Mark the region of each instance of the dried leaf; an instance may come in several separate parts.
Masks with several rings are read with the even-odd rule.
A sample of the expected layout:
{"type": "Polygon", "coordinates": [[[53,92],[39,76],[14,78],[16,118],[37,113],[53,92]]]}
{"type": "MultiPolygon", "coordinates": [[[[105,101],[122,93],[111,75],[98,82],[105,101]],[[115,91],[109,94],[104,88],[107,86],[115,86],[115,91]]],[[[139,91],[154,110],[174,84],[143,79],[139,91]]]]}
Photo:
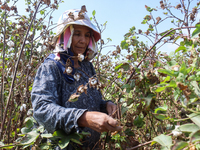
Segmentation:
{"type": "Polygon", "coordinates": [[[71,95],[68,101],[71,102],[76,102],[78,99],[80,95],[78,95],[75,93],[71,95]]]}
{"type": "Polygon", "coordinates": [[[183,84],[183,83],[178,82],[177,85],[180,89],[181,90],[185,90],[189,87],[188,86],[183,84]]]}
{"type": "Polygon", "coordinates": [[[81,8],[81,12],[85,13],[86,11],[87,13],[86,7],[84,4],[81,8]]]}

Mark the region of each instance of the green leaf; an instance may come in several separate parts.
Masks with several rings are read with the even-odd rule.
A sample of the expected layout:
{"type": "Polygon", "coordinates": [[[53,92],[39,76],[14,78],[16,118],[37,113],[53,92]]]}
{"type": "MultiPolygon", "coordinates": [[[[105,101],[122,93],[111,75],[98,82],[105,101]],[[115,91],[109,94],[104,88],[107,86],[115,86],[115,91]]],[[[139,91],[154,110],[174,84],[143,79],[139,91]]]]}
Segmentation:
{"type": "Polygon", "coordinates": [[[198,113],[193,113],[189,115],[188,116],[194,123],[200,127],[200,113],[196,114],[198,113]]]}
{"type": "Polygon", "coordinates": [[[197,28],[193,31],[192,36],[193,37],[199,34],[200,32],[200,24],[196,24],[195,27],[197,28]]]}
{"type": "Polygon", "coordinates": [[[126,71],[128,71],[130,69],[130,65],[127,63],[123,63],[121,67],[126,71]]]}
{"type": "Polygon", "coordinates": [[[163,107],[159,107],[155,109],[154,113],[158,113],[159,111],[163,112],[167,111],[168,107],[165,103],[163,107]]]}
{"type": "Polygon", "coordinates": [[[54,136],[51,134],[41,134],[41,137],[44,138],[52,138],[54,136]]]}
{"type": "Polygon", "coordinates": [[[165,120],[169,118],[165,115],[163,114],[153,114],[156,118],[160,120],[165,120]]]}
{"type": "Polygon", "coordinates": [[[173,71],[169,70],[163,69],[158,69],[158,72],[166,74],[170,76],[172,76],[177,77],[178,75],[172,70],[173,71]]]}
{"type": "Polygon", "coordinates": [[[91,133],[83,131],[79,134],[86,136],[91,136],[91,133]]]}
{"type": "Polygon", "coordinates": [[[54,132],[53,135],[53,136],[63,138],[67,135],[63,130],[58,130],[54,132]]]}
{"type": "Polygon", "coordinates": [[[173,44],[178,40],[181,36],[176,36],[174,39],[173,44]]]}
{"type": "Polygon", "coordinates": [[[158,143],[169,150],[170,150],[170,148],[172,145],[172,140],[171,136],[166,135],[162,134],[158,136],[153,139],[153,141],[157,142],[158,143]]]}
{"type": "Polygon", "coordinates": [[[28,145],[32,143],[32,142],[36,142],[35,141],[39,136],[40,134],[35,131],[32,131],[28,133],[27,134],[26,138],[25,138],[22,140],[20,145],[28,145]]]}
{"type": "Polygon", "coordinates": [[[94,10],[93,9],[92,15],[95,16],[96,15],[96,11],[94,10]]]}
{"type": "Polygon", "coordinates": [[[78,134],[74,133],[70,134],[65,134],[67,133],[63,132],[63,130],[58,130],[54,132],[53,135],[53,136],[61,138],[62,139],[58,142],[60,143],[58,144],[61,149],[64,149],[69,144],[70,140],[78,144],[82,145],[82,144],[79,140],[80,136],[78,134]]]}
{"type": "Polygon", "coordinates": [[[129,93],[130,93],[131,88],[130,85],[131,84],[126,84],[122,86],[123,89],[126,88],[126,92],[129,93]]]}
{"type": "Polygon", "coordinates": [[[129,44],[125,42],[127,41],[124,40],[122,41],[121,42],[121,48],[124,49],[128,49],[129,44]]]}
{"type": "Polygon", "coordinates": [[[69,142],[70,142],[70,138],[68,137],[64,137],[66,138],[62,138],[62,140],[60,140],[58,144],[61,149],[63,149],[68,146],[69,142]]]}
{"type": "Polygon", "coordinates": [[[24,127],[21,129],[21,133],[24,134],[25,134],[31,131],[31,129],[26,127],[24,127]]]}
{"type": "Polygon", "coordinates": [[[150,94],[146,97],[144,97],[146,103],[146,107],[145,108],[151,107],[150,106],[151,102],[153,98],[155,95],[151,94],[150,94]]]}
{"type": "Polygon", "coordinates": [[[0,48],[2,48],[4,44],[2,43],[0,43],[0,48]]]}
{"type": "Polygon", "coordinates": [[[135,26],[134,26],[128,30],[131,32],[134,32],[132,31],[136,30],[135,26]]]}
{"type": "Polygon", "coordinates": [[[43,143],[45,144],[41,144],[39,145],[40,149],[45,150],[46,150],[50,149],[50,145],[49,147],[48,143],[43,143]]]}
{"type": "Polygon", "coordinates": [[[148,12],[152,12],[154,9],[150,7],[148,7],[146,9],[148,12]]]}
{"type": "Polygon", "coordinates": [[[139,116],[137,116],[133,123],[134,123],[134,125],[138,127],[139,128],[141,128],[144,124],[144,120],[143,122],[144,118],[142,118],[139,116]]]}
{"type": "Polygon", "coordinates": [[[12,145],[8,146],[10,145],[2,145],[5,146],[0,148],[3,149],[11,149],[15,147],[12,145]]]}
{"type": "Polygon", "coordinates": [[[41,10],[40,13],[42,16],[45,12],[45,10],[41,10]]]}
{"type": "Polygon", "coordinates": [[[200,130],[200,127],[195,124],[189,123],[188,124],[180,125],[182,126],[178,127],[178,131],[187,132],[191,133],[189,132],[195,132],[199,130],[200,130]]]}
{"type": "Polygon", "coordinates": [[[190,145],[186,142],[182,141],[177,143],[176,142],[174,150],[183,150],[186,146],[190,145]]]}
{"type": "Polygon", "coordinates": [[[123,63],[119,64],[119,65],[115,67],[115,72],[119,70],[121,68],[122,68],[126,71],[127,71],[131,68],[130,67],[128,63],[123,63]]]}
{"type": "Polygon", "coordinates": [[[166,89],[168,87],[166,86],[162,87],[158,87],[155,91],[156,92],[160,92],[166,89]]]}
{"type": "Polygon", "coordinates": [[[71,138],[71,141],[80,145],[82,145],[82,143],[78,140],[71,138]]]}
{"type": "Polygon", "coordinates": [[[199,142],[200,140],[200,130],[198,131],[194,132],[196,133],[191,134],[191,136],[190,137],[192,142],[199,142]]]}
{"type": "Polygon", "coordinates": [[[34,124],[34,122],[36,122],[34,118],[32,117],[27,117],[24,122],[26,127],[28,128],[32,128],[34,124]]]}
{"type": "Polygon", "coordinates": [[[187,52],[187,50],[185,46],[181,46],[179,47],[175,50],[175,54],[176,53],[182,50],[183,52],[187,52]]]}
{"type": "Polygon", "coordinates": [[[151,20],[151,16],[149,15],[147,15],[143,18],[145,19],[149,20],[147,21],[151,20]]]}
{"type": "Polygon", "coordinates": [[[164,79],[164,81],[160,83],[164,83],[170,80],[171,78],[172,77],[168,76],[164,79]]]}
{"type": "Polygon", "coordinates": [[[200,89],[197,82],[195,81],[191,81],[191,83],[190,83],[193,87],[194,92],[199,98],[200,96],[200,89]]]}
{"type": "Polygon", "coordinates": [[[179,71],[185,75],[187,75],[187,68],[185,62],[182,62],[182,64],[179,71]]]}
{"type": "Polygon", "coordinates": [[[45,129],[44,130],[44,126],[40,125],[37,129],[38,132],[43,133],[45,129]]]}
{"type": "Polygon", "coordinates": [[[159,87],[154,91],[156,92],[160,92],[164,90],[168,87],[174,88],[178,86],[177,85],[176,82],[172,80],[172,82],[171,80],[169,84],[165,84],[165,83],[159,85],[163,85],[164,84],[166,86],[159,87]]]}
{"type": "Polygon", "coordinates": [[[148,20],[146,19],[145,19],[140,23],[142,24],[146,24],[148,20]]]}
{"type": "Polygon", "coordinates": [[[107,20],[103,25],[104,27],[107,23],[107,20]]]}
{"type": "Polygon", "coordinates": [[[171,81],[170,81],[169,85],[166,87],[172,87],[173,88],[177,87],[177,85],[175,81],[173,80],[171,81]]]}
{"type": "Polygon", "coordinates": [[[169,28],[171,29],[166,31],[160,34],[162,36],[166,34],[166,33],[170,31],[171,31],[171,32],[167,35],[165,36],[167,37],[175,34],[177,32],[175,30],[173,31],[170,30],[174,30],[172,29],[174,28],[169,28]]]}

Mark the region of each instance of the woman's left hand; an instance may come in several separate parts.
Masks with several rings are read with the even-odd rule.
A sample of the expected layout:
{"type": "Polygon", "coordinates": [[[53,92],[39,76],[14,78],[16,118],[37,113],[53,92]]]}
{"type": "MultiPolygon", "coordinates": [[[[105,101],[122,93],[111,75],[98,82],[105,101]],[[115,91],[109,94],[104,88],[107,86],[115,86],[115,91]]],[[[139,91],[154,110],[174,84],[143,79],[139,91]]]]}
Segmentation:
{"type": "Polygon", "coordinates": [[[109,116],[110,116],[114,118],[118,118],[118,112],[117,105],[116,105],[113,103],[109,101],[109,102],[106,103],[106,108],[109,116]]]}

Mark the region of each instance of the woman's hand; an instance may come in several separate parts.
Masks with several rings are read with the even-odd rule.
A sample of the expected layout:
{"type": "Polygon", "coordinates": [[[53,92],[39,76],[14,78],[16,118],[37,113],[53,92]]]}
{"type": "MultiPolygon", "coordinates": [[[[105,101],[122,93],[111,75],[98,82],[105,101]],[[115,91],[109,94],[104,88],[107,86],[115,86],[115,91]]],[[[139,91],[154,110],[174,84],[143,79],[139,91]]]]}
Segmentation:
{"type": "Polygon", "coordinates": [[[123,128],[119,126],[118,125],[118,121],[114,119],[110,116],[104,113],[92,111],[93,112],[86,111],[78,120],[78,125],[81,127],[88,127],[98,132],[119,131],[123,128]]]}
{"type": "Polygon", "coordinates": [[[106,104],[106,108],[109,116],[113,117],[114,118],[118,118],[119,120],[118,113],[117,105],[115,105],[115,104],[111,102],[107,102],[106,104]]]}

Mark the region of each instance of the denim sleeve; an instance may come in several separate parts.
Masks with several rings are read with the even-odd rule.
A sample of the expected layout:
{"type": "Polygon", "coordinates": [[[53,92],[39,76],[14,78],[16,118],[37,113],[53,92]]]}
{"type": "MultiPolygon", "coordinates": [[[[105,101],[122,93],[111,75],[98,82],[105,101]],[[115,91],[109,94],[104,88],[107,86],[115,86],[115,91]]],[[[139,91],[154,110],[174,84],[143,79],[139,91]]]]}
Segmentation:
{"type": "Polygon", "coordinates": [[[60,94],[61,92],[61,75],[58,68],[57,67],[54,62],[49,61],[44,63],[39,67],[39,68],[36,75],[32,89],[31,96],[32,104],[34,112],[33,117],[34,115],[34,117],[38,123],[43,125],[47,131],[53,133],[55,130],[60,129],[64,130],[66,133],[70,133],[70,132],[75,129],[78,133],[80,129],[78,126],[77,121],[79,118],[87,109],[67,108],[63,107],[61,104],[60,94]]]}

